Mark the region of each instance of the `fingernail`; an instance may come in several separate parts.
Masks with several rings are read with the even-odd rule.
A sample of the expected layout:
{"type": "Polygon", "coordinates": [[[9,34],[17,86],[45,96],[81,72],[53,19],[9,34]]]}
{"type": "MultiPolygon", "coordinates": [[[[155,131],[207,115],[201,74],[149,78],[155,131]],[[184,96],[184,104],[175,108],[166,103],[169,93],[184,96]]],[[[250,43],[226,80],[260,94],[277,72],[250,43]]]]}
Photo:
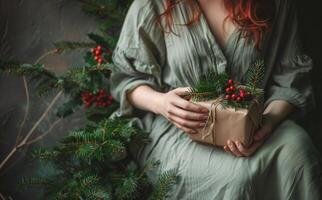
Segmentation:
{"type": "Polygon", "coordinates": [[[235,142],[239,148],[241,145],[238,141],[235,142]]]}
{"type": "Polygon", "coordinates": [[[208,114],[209,110],[207,109],[203,109],[202,112],[207,112],[208,114]]]}

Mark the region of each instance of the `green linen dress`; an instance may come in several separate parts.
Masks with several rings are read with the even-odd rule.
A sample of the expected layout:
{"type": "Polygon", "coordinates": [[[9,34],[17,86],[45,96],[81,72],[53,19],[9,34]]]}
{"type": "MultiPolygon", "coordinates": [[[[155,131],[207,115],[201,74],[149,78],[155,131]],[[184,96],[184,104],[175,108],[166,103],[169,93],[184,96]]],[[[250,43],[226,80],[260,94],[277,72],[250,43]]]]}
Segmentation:
{"type": "Polygon", "coordinates": [[[230,37],[226,47],[221,48],[218,44],[207,23],[205,16],[201,15],[200,21],[191,27],[182,26],[187,20],[190,12],[184,3],[177,5],[173,11],[174,25],[174,30],[178,35],[164,33],[156,25],[154,21],[157,15],[163,11],[164,0],[134,0],[127,14],[116,49],[113,54],[113,61],[115,65],[111,78],[111,91],[114,98],[120,102],[120,107],[111,117],[119,116],[126,117],[149,133],[151,141],[148,145],[139,144],[133,147],[132,152],[139,164],[143,166],[148,160],[158,160],[162,163],[148,175],[152,182],[156,181],[157,175],[167,170],[176,169],[179,176],[178,182],[169,193],[168,199],[194,199],[198,200],[223,199],[231,200],[236,199],[254,199],[285,200],[290,199],[313,200],[321,198],[321,169],[319,155],[305,130],[295,123],[294,119],[303,116],[314,104],[309,77],[309,72],[312,67],[312,60],[303,53],[298,38],[296,15],[292,0],[276,0],[276,13],[271,31],[264,35],[264,49],[256,50],[253,43],[239,37],[239,32],[235,31],[230,37]],[[126,94],[138,86],[143,84],[148,85],[160,92],[166,92],[175,88],[193,86],[198,82],[200,75],[205,74],[216,68],[219,73],[227,70],[235,80],[242,80],[245,73],[251,61],[259,55],[263,56],[266,64],[264,85],[265,89],[265,107],[273,100],[280,99],[286,100],[298,108],[297,112],[292,115],[278,126],[259,150],[252,157],[235,157],[219,148],[204,145],[193,141],[183,132],[162,116],[138,109],[131,105],[126,98],[126,94]]]}

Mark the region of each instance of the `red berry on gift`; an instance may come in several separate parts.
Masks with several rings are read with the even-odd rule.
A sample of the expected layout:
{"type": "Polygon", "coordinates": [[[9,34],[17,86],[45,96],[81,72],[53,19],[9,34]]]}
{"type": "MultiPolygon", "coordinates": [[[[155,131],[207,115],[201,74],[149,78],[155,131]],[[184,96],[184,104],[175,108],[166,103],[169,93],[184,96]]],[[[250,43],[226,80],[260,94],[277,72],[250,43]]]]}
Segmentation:
{"type": "Polygon", "coordinates": [[[94,54],[96,50],[96,48],[91,48],[91,53],[93,53],[94,54]]]}
{"type": "Polygon", "coordinates": [[[96,49],[94,53],[96,54],[94,55],[101,55],[102,51],[103,50],[96,49]]]}
{"type": "Polygon", "coordinates": [[[112,95],[109,95],[108,98],[109,100],[113,100],[113,99],[112,95]]]}
{"type": "Polygon", "coordinates": [[[230,88],[229,87],[225,89],[226,93],[229,93],[230,92],[230,88]]]}
{"type": "Polygon", "coordinates": [[[230,100],[231,98],[231,96],[230,95],[226,95],[225,98],[226,100],[230,100]]]}
{"type": "Polygon", "coordinates": [[[95,56],[94,58],[97,62],[100,58],[99,56],[95,56]]]}
{"type": "Polygon", "coordinates": [[[235,87],[233,86],[231,86],[229,87],[231,91],[234,91],[235,89],[235,87]]]}
{"type": "Polygon", "coordinates": [[[239,103],[242,99],[239,95],[236,99],[239,103]]]}
{"type": "Polygon", "coordinates": [[[231,79],[230,79],[227,81],[229,85],[232,85],[233,84],[233,80],[231,79]]]}
{"type": "Polygon", "coordinates": [[[241,93],[238,95],[242,98],[246,97],[245,96],[245,93],[241,93]]]}
{"type": "Polygon", "coordinates": [[[236,99],[237,95],[236,94],[232,94],[231,97],[232,99],[236,99]]]}
{"type": "Polygon", "coordinates": [[[99,45],[95,48],[98,50],[102,50],[102,46],[99,45]]]}
{"type": "Polygon", "coordinates": [[[96,61],[100,64],[104,63],[103,62],[103,59],[101,58],[100,58],[96,61]]]}

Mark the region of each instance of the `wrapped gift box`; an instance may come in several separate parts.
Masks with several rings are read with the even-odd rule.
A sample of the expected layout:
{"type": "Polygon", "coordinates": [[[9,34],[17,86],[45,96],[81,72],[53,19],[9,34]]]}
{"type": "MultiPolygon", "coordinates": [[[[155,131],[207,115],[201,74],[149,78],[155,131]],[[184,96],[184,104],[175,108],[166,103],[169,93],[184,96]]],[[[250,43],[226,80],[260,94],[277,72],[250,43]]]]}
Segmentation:
{"type": "Polygon", "coordinates": [[[240,141],[245,147],[249,147],[252,144],[255,131],[260,127],[262,119],[262,112],[263,108],[262,104],[257,101],[252,101],[248,108],[236,108],[224,106],[220,98],[212,100],[207,101],[193,102],[209,109],[209,116],[206,125],[202,128],[197,129],[198,134],[189,134],[189,137],[193,140],[204,143],[216,146],[222,146],[226,145],[228,140],[236,141],[240,141]]]}

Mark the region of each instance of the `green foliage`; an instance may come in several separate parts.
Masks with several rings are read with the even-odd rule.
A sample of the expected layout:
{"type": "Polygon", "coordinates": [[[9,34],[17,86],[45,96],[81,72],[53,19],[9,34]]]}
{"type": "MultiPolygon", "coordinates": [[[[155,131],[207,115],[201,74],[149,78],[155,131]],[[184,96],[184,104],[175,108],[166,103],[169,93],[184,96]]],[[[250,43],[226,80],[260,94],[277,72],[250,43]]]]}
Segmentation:
{"type": "Polygon", "coordinates": [[[66,41],[62,41],[58,42],[55,42],[54,45],[57,50],[57,53],[61,53],[66,51],[70,51],[80,49],[87,49],[95,46],[95,43],[78,42],[66,41]]]}
{"type": "MultiPolygon", "coordinates": [[[[126,11],[132,0],[78,0],[83,3],[82,4],[82,8],[84,12],[90,15],[92,15],[99,19],[104,19],[117,22],[117,24],[121,24],[122,21],[125,15],[126,11]]],[[[109,28],[111,28],[110,25],[109,28]]]]}
{"type": "Polygon", "coordinates": [[[262,87],[262,83],[264,78],[264,60],[262,59],[257,59],[254,63],[248,70],[246,73],[246,85],[247,87],[252,89],[253,92],[254,90],[255,92],[256,88],[260,88],[262,87]]]}
{"type": "Polygon", "coordinates": [[[216,98],[220,96],[224,91],[224,84],[227,82],[228,78],[228,74],[226,73],[217,74],[213,72],[211,72],[206,75],[204,75],[200,78],[200,82],[194,87],[190,89],[192,90],[186,94],[186,95],[191,97],[193,101],[202,101],[216,98]]]}
{"type": "Polygon", "coordinates": [[[152,200],[161,200],[166,198],[167,196],[168,191],[171,189],[176,182],[178,177],[177,175],[177,171],[172,169],[165,172],[160,175],[156,184],[155,185],[155,189],[149,199],[152,200]]]}
{"type": "MultiPolygon", "coordinates": [[[[149,195],[152,189],[146,175],[152,169],[159,165],[159,161],[150,161],[141,170],[130,156],[128,147],[136,139],[140,138],[139,141],[147,141],[147,134],[135,126],[128,123],[128,120],[119,118],[111,119],[106,118],[97,122],[91,122],[85,128],[71,131],[61,142],[61,144],[51,149],[38,149],[33,152],[34,157],[45,162],[52,164],[56,173],[47,177],[25,178],[20,183],[27,186],[42,186],[46,188],[46,198],[51,199],[96,199],[100,198],[105,199],[143,199],[140,191],[144,190],[149,195]]],[[[158,183],[155,189],[158,192],[153,193],[153,199],[165,199],[168,190],[174,183],[176,176],[173,171],[168,171],[160,176],[158,183]]]]}
{"type": "MultiPolygon", "coordinates": [[[[107,107],[92,106],[84,108],[84,94],[89,92],[96,95],[102,89],[109,94],[109,76],[114,66],[111,62],[112,52],[116,45],[119,31],[128,7],[133,0],[80,0],[83,10],[90,15],[95,15],[101,23],[100,28],[101,34],[91,33],[87,36],[95,43],[87,42],[64,41],[53,43],[56,49],[46,53],[36,61],[39,63],[45,56],[82,49],[86,49],[84,56],[85,66],[79,67],[73,67],[61,75],[57,75],[40,64],[22,64],[0,61],[0,73],[27,77],[34,85],[38,93],[42,95],[60,90],[64,93],[65,101],[55,108],[55,114],[59,117],[67,117],[79,109],[85,108],[86,124],[80,128],[68,132],[58,145],[52,148],[40,148],[33,151],[32,156],[43,164],[50,167],[53,172],[39,177],[22,178],[21,184],[28,187],[41,187],[45,189],[44,199],[88,200],[93,199],[133,199],[137,200],[146,199],[165,199],[169,190],[174,183],[177,176],[175,171],[171,170],[161,174],[157,183],[153,187],[148,178],[147,173],[159,165],[159,161],[150,161],[141,168],[132,157],[130,151],[131,145],[144,145],[150,141],[147,134],[134,125],[129,123],[129,119],[117,118],[112,119],[109,117],[119,106],[116,101],[107,107]],[[98,45],[103,49],[104,64],[98,64],[89,49],[98,45]]],[[[200,87],[194,92],[201,92],[204,88],[200,87]]]]}
{"type": "Polygon", "coordinates": [[[199,83],[183,96],[185,98],[189,97],[193,101],[202,101],[213,100],[217,98],[221,98],[221,102],[224,107],[231,107],[236,109],[243,108],[248,108],[252,104],[254,100],[262,101],[264,94],[264,90],[261,88],[264,75],[264,59],[257,59],[248,69],[246,73],[246,78],[244,84],[238,83],[234,83],[234,87],[238,89],[236,90],[243,89],[247,93],[251,94],[251,96],[246,98],[246,96],[242,101],[230,100],[226,99],[225,96],[228,93],[225,91],[228,86],[229,75],[225,72],[218,74],[214,72],[211,72],[201,77],[199,83]]]}

